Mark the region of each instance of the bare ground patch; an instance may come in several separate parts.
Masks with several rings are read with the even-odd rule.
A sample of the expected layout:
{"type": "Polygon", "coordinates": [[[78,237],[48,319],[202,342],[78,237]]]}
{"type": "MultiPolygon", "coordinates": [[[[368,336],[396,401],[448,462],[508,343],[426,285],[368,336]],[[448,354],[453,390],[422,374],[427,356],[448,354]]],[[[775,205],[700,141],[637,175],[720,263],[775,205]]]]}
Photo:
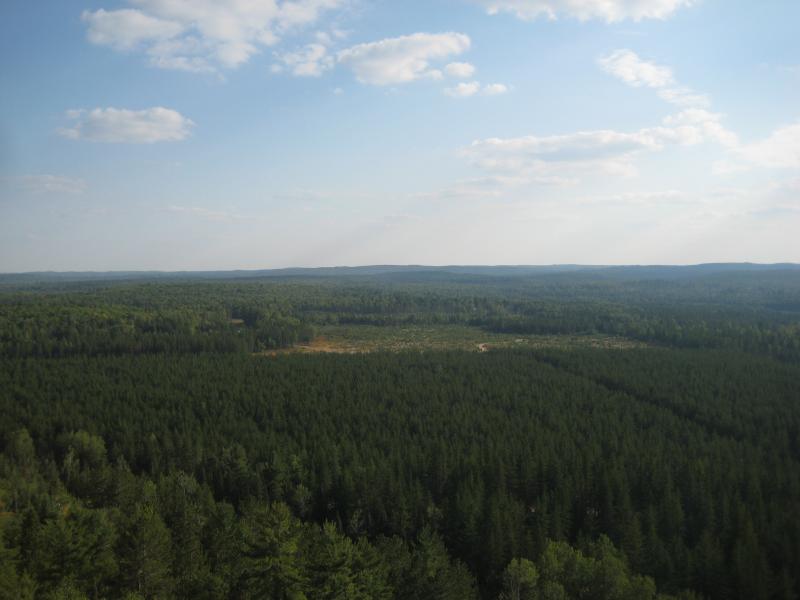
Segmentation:
{"type": "Polygon", "coordinates": [[[484,352],[504,348],[573,348],[584,347],[611,349],[626,349],[646,346],[640,342],[620,337],[592,335],[554,335],[521,337],[517,335],[491,333],[479,328],[463,326],[429,326],[383,327],[357,325],[353,326],[330,326],[322,328],[319,335],[311,342],[299,344],[291,348],[271,350],[259,354],[274,356],[281,354],[354,354],[376,352],[428,351],[433,350],[460,350],[476,352],[484,352]]]}

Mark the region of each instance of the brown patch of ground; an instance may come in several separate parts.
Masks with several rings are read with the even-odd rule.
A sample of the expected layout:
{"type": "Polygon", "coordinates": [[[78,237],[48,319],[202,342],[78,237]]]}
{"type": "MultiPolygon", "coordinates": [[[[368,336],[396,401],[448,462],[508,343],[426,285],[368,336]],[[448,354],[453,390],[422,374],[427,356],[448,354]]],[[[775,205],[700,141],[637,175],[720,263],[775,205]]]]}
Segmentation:
{"type": "Polygon", "coordinates": [[[623,338],[608,336],[555,335],[519,337],[507,334],[495,334],[478,328],[459,326],[434,326],[420,327],[330,326],[323,329],[313,341],[296,345],[290,348],[270,350],[258,354],[269,356],[284,354],[359,354],[376,352],[429,351],[460,350],[484,353],[503,348],[587,348],[624,349],[646,346],[643,343],[623,338]]]}
{"type": "Polygon", "coordinates": [[[359,352],[358,348],[350,345],[341,340],[333,341],[324,336],[319,336],[310,342],[296,345],[292,350],[299,352],[316,353],[354,353],[359,352]]]}
{"type": "Polygon", "coordinates": [[[284,348],[265,351],[258,354],[274,357],[281,354],[313,354],[318,353],[351,354],[370,352],[370,348],[360,347],[355,343],[342,340],[331,340],[324,336],[319,336],[310,342],[298,344],[288,348],[284,348]]]}

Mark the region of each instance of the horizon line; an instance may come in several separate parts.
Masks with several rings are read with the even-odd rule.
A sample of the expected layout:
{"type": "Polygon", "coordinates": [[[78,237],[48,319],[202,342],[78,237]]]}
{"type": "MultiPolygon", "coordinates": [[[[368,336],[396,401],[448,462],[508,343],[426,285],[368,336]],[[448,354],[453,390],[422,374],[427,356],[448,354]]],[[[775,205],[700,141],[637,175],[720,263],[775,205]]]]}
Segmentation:
{"type": "Polygon", "coordinates": [[[80,269],[60,270],[0,271],[0,276],[43,275],[69,275],[152,274],[197,274],[220,273],[256,273],[269,272],[373,269],[436,269],[440,270],[452,268],[461,269],[470,268],[493,269],[523,269],[527,268],[548,269],[567,268],[590,269],[637,268],[686,268],[715,266],[724,267],[800,267],[800,262],[783,261],[779,262],[722,261],[714,262],[686,263],[630,263],[608,264],[574,263],[549,263],[537,264],[529,263],[507,264],[477,264],[473,263],[425,264],[417,263],[401,264],[384,263],[352,265],[318,266],[301,266],[246,268],[163,269],[150,269],[146,268],[93,270],[80,269]]]}

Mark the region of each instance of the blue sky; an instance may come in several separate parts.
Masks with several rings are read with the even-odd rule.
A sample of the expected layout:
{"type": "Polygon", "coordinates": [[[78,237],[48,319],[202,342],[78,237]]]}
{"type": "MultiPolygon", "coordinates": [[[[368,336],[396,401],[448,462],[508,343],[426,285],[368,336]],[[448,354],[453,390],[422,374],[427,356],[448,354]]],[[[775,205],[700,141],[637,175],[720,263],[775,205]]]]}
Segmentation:
{"type": "Polygon", "coordinates": [[[800,3],[790,0],[758,3],[740,0],[89,0],[6,0],[0,7],[0,271],[259,268],[372,264],[638,264],[725,261],[800,262],[800,3]]]}

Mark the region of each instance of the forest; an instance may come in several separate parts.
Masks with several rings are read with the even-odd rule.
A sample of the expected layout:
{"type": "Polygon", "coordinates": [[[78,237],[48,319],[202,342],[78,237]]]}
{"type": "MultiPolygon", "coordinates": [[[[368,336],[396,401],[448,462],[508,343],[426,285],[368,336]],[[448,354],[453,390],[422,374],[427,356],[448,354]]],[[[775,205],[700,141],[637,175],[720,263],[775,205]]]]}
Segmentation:
{"type": "Polygon", "coordinates": [[[800,599],[800,268],[711,265],[700,268],[539,269],[529,268],[383,268],[286,272],[86,276],[0,276],[0,599],[231,599],[721,600],[800,599]],[[436,344],[396,348],[363,340],[392,340],[398,331],[434,332],[436,344]],[[348,338],[347,350],[314,345],[337,334],[348,338]]]}

